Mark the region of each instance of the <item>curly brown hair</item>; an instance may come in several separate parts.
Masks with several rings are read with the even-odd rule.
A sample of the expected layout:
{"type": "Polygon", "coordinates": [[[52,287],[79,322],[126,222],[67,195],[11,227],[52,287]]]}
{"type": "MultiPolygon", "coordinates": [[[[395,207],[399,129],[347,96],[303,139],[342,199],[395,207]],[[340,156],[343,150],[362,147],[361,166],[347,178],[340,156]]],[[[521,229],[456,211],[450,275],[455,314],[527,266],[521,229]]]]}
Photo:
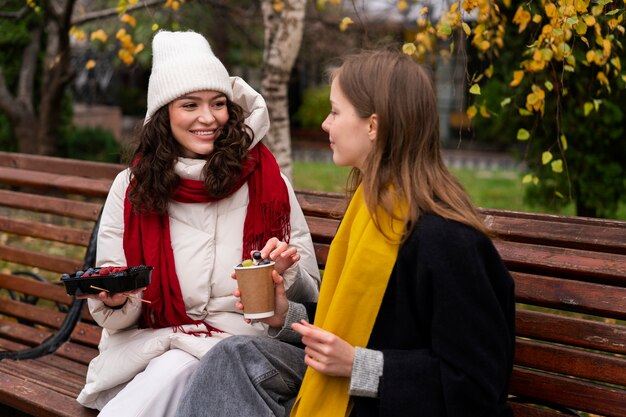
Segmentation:
{"type": "MultiPolygon", "coordinates": [[[[168,110],[167,106],[162,106],[151,118],[148,122],[139,129],[136,135],[137,147],[132,156],[130,173],[132,184],[128,197],[134,208],[142,212],[154,212],[162,214],[167,212],[169,202],[173,196],[180,182],[180,177],[174,172],[174,166],[181,153],[180,145],[172,135],[168,110]]],[[[205,156],[206,162],[202,172],[206,191],[213,197],[223,197],[232,192],[233,185],[241,173],[248,150],[254,139],[254,133],[245,123],[244,110],[237,104],[227,99],[227,106],[229,117],[228,122],[220,129],[212,152],[205,156]]]]}

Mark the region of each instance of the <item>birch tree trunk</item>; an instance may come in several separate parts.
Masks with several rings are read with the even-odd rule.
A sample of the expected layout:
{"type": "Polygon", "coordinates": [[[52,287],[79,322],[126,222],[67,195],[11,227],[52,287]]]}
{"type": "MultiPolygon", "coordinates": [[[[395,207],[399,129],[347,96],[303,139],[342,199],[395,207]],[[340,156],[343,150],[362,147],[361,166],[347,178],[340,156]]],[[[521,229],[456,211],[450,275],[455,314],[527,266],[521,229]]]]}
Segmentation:
{"type": "Polygon", "coordinates": [[[274,10],[274,0],[262,0],[262,9],[265,29],[263,66],[262,93],[267,103],[271,122],[271,126],[265,141],[277,160],[282,173],[292,180],[292,169],[290,124],[288,108],[288,84],[291,72],[299,52],[303,36],[304,22],[307,0],[283,0],[284,7],[280,13],[274,10]]]}

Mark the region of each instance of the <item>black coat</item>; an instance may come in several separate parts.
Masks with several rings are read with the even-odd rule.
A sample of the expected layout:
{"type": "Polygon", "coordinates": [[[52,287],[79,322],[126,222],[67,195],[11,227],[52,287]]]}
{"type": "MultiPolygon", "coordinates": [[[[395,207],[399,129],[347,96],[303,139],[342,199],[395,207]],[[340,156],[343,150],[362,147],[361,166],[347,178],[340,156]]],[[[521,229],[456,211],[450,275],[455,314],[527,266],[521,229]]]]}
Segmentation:
{"type": "Polygon", "coordinates": [[[507,392],[512,369],[515,337],[514,332],[514,283],[490,239],[474,229],[435,215],[426,215],[421,218],[410,237],[401,248],[367,347],[383,351],[384,367],[379,389],[379,398],[354,397],[353,417],[375,416],[380,417],[407,416],[424,417],[501,417],[514,415],[507,404],[507,392]]]}

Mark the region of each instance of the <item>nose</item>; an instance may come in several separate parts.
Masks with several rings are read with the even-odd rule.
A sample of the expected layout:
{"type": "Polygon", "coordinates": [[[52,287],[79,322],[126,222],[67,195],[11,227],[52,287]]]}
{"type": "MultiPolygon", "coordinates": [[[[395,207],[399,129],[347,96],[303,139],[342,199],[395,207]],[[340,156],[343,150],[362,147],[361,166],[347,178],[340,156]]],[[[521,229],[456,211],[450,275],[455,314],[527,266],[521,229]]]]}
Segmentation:
{"type": "Polygon", "coordinates": [[[198,119],[200,122],[208,124],[212,123],[212,122],[217,119],[215,117],[209,108],[208,108],[201,110],[200,115],[199,113],[198,119]]]}
{"type": "Polygon", "coordinates": [[[328,133],[329,132],[330,124],[329,117],[330,119],[330,114],[329,114],[322,123],[321,126],[324,131],[328,133]]]}

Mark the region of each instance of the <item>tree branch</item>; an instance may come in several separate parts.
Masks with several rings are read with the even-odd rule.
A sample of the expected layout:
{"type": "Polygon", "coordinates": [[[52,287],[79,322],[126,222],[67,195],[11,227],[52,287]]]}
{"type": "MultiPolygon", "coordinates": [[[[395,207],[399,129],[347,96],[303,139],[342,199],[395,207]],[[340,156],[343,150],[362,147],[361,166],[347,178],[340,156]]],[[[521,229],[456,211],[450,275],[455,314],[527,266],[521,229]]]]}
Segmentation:
{"type": "MultiPolygon", "coordinates": [[[[112,8],[86,13],[80,16],[73,18],[71,24],[74,25],[81,25],[93,21],[104,19],[111,18],[119,16],[117,8],[112,8]]],[[[158,5],[163,4],[163,0],[145,0],[135,5],[130,7],[129,6],[126,10],[127,13],[143,8],[150,8],[158,5]]]]}

